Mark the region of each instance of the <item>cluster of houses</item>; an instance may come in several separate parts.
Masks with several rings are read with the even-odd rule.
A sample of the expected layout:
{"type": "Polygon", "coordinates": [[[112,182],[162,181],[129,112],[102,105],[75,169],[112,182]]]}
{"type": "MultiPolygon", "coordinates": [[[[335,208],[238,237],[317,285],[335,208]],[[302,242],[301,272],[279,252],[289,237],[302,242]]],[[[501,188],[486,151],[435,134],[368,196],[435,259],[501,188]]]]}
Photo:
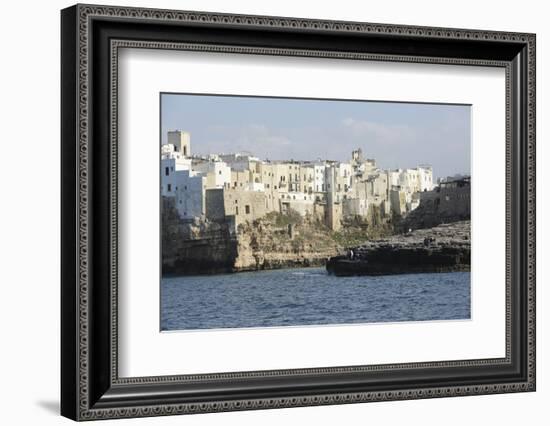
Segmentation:
{"type": "Polygon", "coordinates": [[[166,143],[161,146],[161,196],[172,198],[182,220],[206,219],[213,221],[234,221],[235,225],[261,218],[270,212],[287,213],[294,211],[303,216],[310,215],[316,217],[333,230],[338,230],[346,217],[367,217],[375,207],[382,217],[404,216],[419,206],[421,194],[434,190],[432,166],[422,165],[412,169],[382,170],[377,167],[375,160],[364,158],[361,149],[354,150],[349,162],[323,160],[311,161],[276,161],[262,160],[248,153],[216,154],[205,156],[192,155],[190,133],[178,130],[168,132],[166,143]]]}

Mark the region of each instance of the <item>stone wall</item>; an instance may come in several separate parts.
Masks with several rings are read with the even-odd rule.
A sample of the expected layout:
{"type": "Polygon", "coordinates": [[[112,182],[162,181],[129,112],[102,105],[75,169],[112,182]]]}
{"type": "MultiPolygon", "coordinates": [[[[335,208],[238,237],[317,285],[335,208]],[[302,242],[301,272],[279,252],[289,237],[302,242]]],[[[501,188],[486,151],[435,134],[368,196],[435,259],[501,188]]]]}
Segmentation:
{"type": "Polygon", "coordinates": [[[223,190],[223,200],[225,216],[234,216],[235,223],[238,225],[247,221],[253,221],[262,217],[267,213],[265,192],[261,192],[227,188],[223,190]]]}
{"type": "Polygon", "coordinates": [[[470,195],[471,189],[469,184],[461,187],[438,187],[432,191],[420,192],[420,202],[419,206],[402,219],[397,226],[398,229],[403,231],[433,227],[443,223],[449,223],[466,220],[470,220],[471,214],[470,210],[471,208],[470,195]]]}

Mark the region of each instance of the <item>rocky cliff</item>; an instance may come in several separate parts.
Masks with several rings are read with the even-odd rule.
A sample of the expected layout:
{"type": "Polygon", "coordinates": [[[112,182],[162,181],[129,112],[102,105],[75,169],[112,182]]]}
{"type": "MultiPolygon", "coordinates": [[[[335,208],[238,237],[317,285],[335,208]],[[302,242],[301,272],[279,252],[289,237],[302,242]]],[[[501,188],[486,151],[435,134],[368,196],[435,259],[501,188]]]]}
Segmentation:
{"type": "Polygon", "coordinates": [[[346,248],[375,236],[386,235],[392,231],[385,224],[383,228],[368,226],[363,223],[348,223],[338,232],[333,232],[313,217],[302,217],[298,214],[281,214],[271,213],[260,219],[235,226],[231,221],[216,222],[201,220],[182,222],[179,218],[171,200],[167,199],[163,201],[162,222],[162,256],[163,274],[185,275],[190,274],[205,274],[295,267],[324,266],[329,258],[345,253],[346,248]]]}
{"type": "Polygon", "coordinates": [[[332,233],[317,224],[305,221],[283,224],[279,224],[270,218],[266,218],[252,223],[247,223],[239,227],[237,234],[237,258],[235,259],[234,270],[239,271],[294,267],[323,266],[329,258],[342,252],[342,247],[332,238],[332,233]]]}
{"type": "Polygon", "coordinates": [[[388,238],[372,240],[354,248],[345,256],[335,256],[328,261],[326,267],[328,272],[339,276],[362,275],[380,275],[431,272],[447,272],[470,271],[470,252],[471,248],[470,233],[470,221],[461,221],[455,223],[442,225],[432,228],[419,230],[388,238]]]}

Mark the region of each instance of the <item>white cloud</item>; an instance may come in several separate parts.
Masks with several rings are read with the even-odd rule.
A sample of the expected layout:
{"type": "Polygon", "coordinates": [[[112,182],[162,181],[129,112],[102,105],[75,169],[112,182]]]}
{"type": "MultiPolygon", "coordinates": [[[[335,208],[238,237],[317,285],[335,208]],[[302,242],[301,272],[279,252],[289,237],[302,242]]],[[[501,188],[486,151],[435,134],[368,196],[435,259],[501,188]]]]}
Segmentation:
{"type": "Polygon", "coordinates": [[[366,138],[372,141],[384,143],[409,142],[415,141],[418,138],[414,129],[406,125],[394,125],[375,122],[361,119],[359,120],[349,117],[342,119],[341,123],[345,129],[352,133],[353,136],[357,138],[366,138]]]}
{"type": "Polygon", "coordinates": [[[287,137],[279,135],[274,132],[266,126],[261,124],[250,124],[240,129],[240,134],[237,138],[237,142],[241,144],[252,145],[260,144],[279,145],[290,145],[291,141],[287,137]]]}
{"type": "Polygon", "coordinates": [[[263,124],[253,123],[242,125],[211,125],[206,128],[202,140],[201,147],[197,148],[195,152],[199,152],[204,154],[211,153],[222,153],[249,152],[255,155],[268,158],[287,158],[289,149],[293,144],[292,140],[284,129],[275,130],[263,124]]]}

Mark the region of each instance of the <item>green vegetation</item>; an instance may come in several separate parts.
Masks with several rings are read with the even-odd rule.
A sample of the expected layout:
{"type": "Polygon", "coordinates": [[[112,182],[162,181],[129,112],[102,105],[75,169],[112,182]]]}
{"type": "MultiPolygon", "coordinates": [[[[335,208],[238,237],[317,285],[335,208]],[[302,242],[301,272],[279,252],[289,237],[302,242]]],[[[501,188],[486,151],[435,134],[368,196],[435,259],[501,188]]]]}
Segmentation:
{"type": "Polygon", "coordinates": [[[291,209],[289,213],[285,214],[276,212],[269,212],[265,217],[265,219],[273,224],[278,227],[281,227],[289,225],[301,225],[304,221],[300,213],[296,211],[291,209]]]}
{"type": "MultiPolygon", "coordinates": [[[[289,214],[273,212],[268,213],[262,220],[268,222],[274,227],[281,230],[272,233],[273,245],[280,245],[286,241],[292,247],[293,251],[309,251],[322,250],[329,247],[345,249],[363,244],[366,240],[386,237],[393,234],[393,225],[373,217],[370,218],[376,225],[369,224],[368,218],[358,217],[347,218],[339,231],[332,231],[317,219],[311,216],[302,217],[298,212],[292,210],[289,214]],[[292,238],[287,228],[292,224],[292,238]]],[[[371,215],[375,216],[380,212],[373,211],[371,215]]]]}

